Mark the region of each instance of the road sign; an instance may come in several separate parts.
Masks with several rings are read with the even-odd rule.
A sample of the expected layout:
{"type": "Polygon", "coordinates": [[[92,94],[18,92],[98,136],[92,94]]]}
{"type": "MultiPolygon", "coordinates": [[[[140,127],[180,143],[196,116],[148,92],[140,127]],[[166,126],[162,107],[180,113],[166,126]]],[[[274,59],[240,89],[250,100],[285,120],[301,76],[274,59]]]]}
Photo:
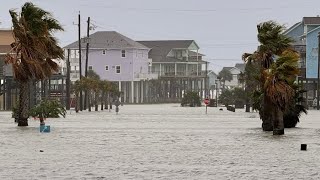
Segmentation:
{"type": "Polygon", "coordinates": [[[209,99],[207,97],[205,100],[204,98],[204,102],[207,106],[209,103],[209,99]]]}

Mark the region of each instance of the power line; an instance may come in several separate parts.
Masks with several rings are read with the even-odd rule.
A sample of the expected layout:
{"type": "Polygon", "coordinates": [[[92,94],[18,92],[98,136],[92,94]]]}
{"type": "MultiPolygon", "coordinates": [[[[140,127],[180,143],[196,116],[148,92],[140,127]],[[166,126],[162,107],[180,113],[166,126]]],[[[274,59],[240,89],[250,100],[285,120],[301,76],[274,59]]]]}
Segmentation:
{"type": "MultiPolygon", "coordinates": [[[[295,7],[293,6],[286,6],[268,7],[264,7],[244,8],[229,8],[209,9],[184,9],[164,8],[146,8],[126,7],[110,6],[102,5],[84,4],[80,4],[80,6],[83,6],[87,8],[98,8],[113,9],[131,11],[141,12],[145,13],[162,12],[192,12],[201,13],[212,12],[231,11],[249,12],[258,11],[272,10],[279,9],[293,9],[300,8],[298,9],[305,8],[302,6],[295,7]]],[[[314,6],[305,6],[306,9],[314,6]]]]}

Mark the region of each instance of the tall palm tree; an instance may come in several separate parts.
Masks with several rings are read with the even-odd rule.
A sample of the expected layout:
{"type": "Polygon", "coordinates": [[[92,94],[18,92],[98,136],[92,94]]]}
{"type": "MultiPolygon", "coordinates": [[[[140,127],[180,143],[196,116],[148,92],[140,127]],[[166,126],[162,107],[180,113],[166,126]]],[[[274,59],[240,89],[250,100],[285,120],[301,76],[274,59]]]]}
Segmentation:
{"type": "Polygon", "coordinates": [[[225,81],[231,81],[233,79],[232,75],[230,71],[226,69],[222,69],[219,73],[218,75],[223,83],[223,91],[225,88],[225,81]]]}
{"type": "MultiPolygon", "coordinates": [[[[276,134],[282,130],[278,131],[278,124],[274,128],[273,118],[270,114],[270,112],[280,113],[273,108],[275,107],[284,108],[284,105],[274,106],[275,97],[274,99],[271,92],[275,93],[277,92],[279,97],[284,97],[283,92],[292,92],[285,82],[286,81],[278,81],[279,77],[278,78],[279,72],[285,69],[277,69],[277,71],[273,70],[271,74],[270,69],[274,63],[273,69],[275,65],[278,66],[282,64],[274,64],[275,60],[278,59],[277,61],[282,62],[278,56],[285,56],[284,60],[285,59],[295,59],[292,53],[289,58],[288,52],[294,52],[290,48],[292,40],[284,34],[285,27],[278,24],[272,21],[268,21],[260,24],[257,26],[258,34],[258,40],[260,44],[257,50],[252,54],[245,53],[243,56],[244,61],[252,60],[260,63],[260,86],[262,93],[263,97],[262,108],[262,113],[260,113],[260,117],[263,121],[262,126],[263,130],[268,131],[277,130],[276,134]],[[269,84],[269,86],[265,86],[267,81],[269,84]],[[284,54],[285,51],[288,54],[284,54]]],[[[287,102],[287,99],[283,99],[283,102],[287,102]]],[[[280,114],[276,114],[276,118],[280,116],[280,114]]],[[[275,120],[276,123],[279,120],[275,120]]]]}
{"type": "Polygon", "coordinates": [[[14,41],[11,45],[12,49],[6,56],[6,63],[12,65],[15,80],[19,82],[20,89],[19,94],[18,126],[28,126],[29,96],[29,83],[32,81],[36,81],[46,79],[51,76],[53,72],[58,71],[59,67],[52,59],[64,59],[64,54],[62,48],[58,46],[57,41],[52,34],[56,31],[63,31],[62,27],[56,19],[54,19],[50,13],[40,8],[29,2],[28,2],[23,5],[20,14],[13,10],[9,10],[12,20],[12,28],[14,41]]]}

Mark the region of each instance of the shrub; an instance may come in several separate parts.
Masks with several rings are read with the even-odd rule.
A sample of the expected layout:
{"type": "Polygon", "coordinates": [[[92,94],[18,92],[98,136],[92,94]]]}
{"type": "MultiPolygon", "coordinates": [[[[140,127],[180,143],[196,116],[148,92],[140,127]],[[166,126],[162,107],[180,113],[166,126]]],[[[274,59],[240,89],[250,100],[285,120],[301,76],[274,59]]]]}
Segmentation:
{"type": "Polygon", "coordinates": [[[45,101],[41,101],[41,103],[34,107],[29,111],[30,116],[40,118],[59,118],[61,114],[61,116],[65,117],[66,113],[66,111],[64,107],[58,101],[52,100],[43,100],[45,101]]]}
{"type": "Polygon", "coordinates": [[[190,107],[201,106],[201,101],[200,97],[197,92],[193,92],[192,91],[185,93],[185,94],[181,102],[181,106],[187,106],[189,105],[190,107]]]}

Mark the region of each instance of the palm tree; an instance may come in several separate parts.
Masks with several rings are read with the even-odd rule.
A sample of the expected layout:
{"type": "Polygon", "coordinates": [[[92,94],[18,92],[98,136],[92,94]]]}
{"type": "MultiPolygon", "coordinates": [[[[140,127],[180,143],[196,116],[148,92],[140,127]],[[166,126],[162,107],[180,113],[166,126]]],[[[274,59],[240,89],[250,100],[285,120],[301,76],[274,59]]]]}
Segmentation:
{"type": "Polygon", "coordinates": [[[231,81],[233,79],[232,75],[230,71],[226,69],[222,69],[219,73],[218,75],[223,83],[223,89],[225,89],[225,81],[231,81]]]}
{"type": "MultiPolygon", "coordinates": [[[[293,52],[290,48],[291,39],[283,34],[285,28],[282,26],[272,21],[268,21],[260,24],[257,26],[258,32],[258,40],[260,44],[257,51],[252,54],[245,53],[242,58],[246,61],[257,61],[260,65],[260,89],[263,96],[262,109],[262,113],[260,113],[260,117],[263,122],[262,124],[263,130],[270,131],[274,130],[274,134],[281,134],[282,132],[281,128],[282,128],[281,122],[284,120],[279,119],[286,107],[285,105],[288,101],[293,95],[291,92],[293,92],[288,84],[287,79],[285,79],[281,76],[281,72],[286,70],[277,66],[282,66],[289,62],[295,63],[296,57],[293,52]],[[276,58],[282,55],[282,59],[276,58]],[[282,93],[288,92],[287,96],[282,93]],[[284,99],[277,99],[279,98],[286,98],[284,99]],[[277,60],[276,64],[273,63],[277,60]],[[273,115],[270,115],[271,111],[273,115]]],[[[295,76],[296,70],[291,76],[295,76]]]]}
{"type": "Polygon", "coordinates": [[[272,64],[271,64],[270,68],[264,71],[263,77],[265,80],[264,88],[265,92],[265,96],[271,104],[273,125],[273,135],[279,135],[284,134],[284,123],[283,118],[285,113],[290,106],[289,105],[294,98],[295,94],[295,90],[291,86],[299,72],[298,67],[297,68],[299,56],[296,52],[288,51],[284,51],[280,57],[272,64]]]}
{"type": "Polygon", "coordinates": [[[64,54],[62,48],[58,46],[57,40],[53,36],[54,31],[63,31],[63,29],[57,20],[53,18],[50,13],[36,6],[29,2],[27,2],[22,7],[20,14],[11,9],[9,12],[12,19],[12,25],[14,41],[11,45],[12,48],[6,57],[6,63],[12,65],[15,80],[19,82],[20,91],[19,92],[18,126],[28,126],[29,96],[29,86],[30,82],[49,78],[53,72],[58,71],[59,67],[52,59],[64,59],[64,54]]]}
{"type": "Polygon", "coordinates": [[[102,107],[105,105],[107,107],[106,99],[106,95],[108,92],[108,91],[110,84],[108,81],[104,80],[102,81],[100,81],[100,85],[99,87],[101,91],[102,95],[101,93],[101,110],[105,109],[102,107]]]}

